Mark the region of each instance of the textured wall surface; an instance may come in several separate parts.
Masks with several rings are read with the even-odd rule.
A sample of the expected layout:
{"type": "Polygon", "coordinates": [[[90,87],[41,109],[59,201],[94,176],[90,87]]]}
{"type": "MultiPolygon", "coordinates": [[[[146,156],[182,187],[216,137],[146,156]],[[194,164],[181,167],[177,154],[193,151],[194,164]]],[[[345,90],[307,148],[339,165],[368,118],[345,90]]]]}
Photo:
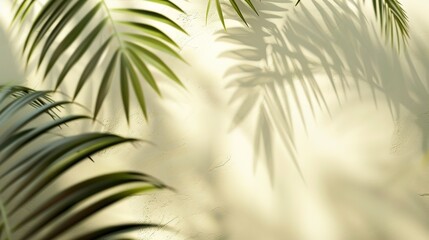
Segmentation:
{"type": "MultiPolygon", "coordinates": [[[[115,208],[122,214],[99,216],[100,221],[114,221],[121,219],[148,220],[172,225],[178,232],[156,231],[141,233],[141,239],[266,240],[288,239],[317,240],[384,239],[401,240],[405,239],[424,240],[429,238],[429,199],[420,195],[428,192],[429,169],[427,163],[429,112],[428,70],[429,60],[429,32],[428,1],[402,1],[410,19],[411,37],[408,46],[399,53],[382,36],[370,6],[349,1],[303,1],[296,8],[292,1],[257,1],[261,17],[246,11],[250,29],[234,19],[227,21],[228,31],[223,31],[214,8],[205,23],[205,1],[177,1],[188,15],[171,15],[188,31],[189,37],[172,32],[181,47],[181,53],[188,62],[189,67],[170,62],[186,86],[186,90],[163,81],[159,83],[165,97],[161,99],[151,92],[147,94],[150,119],[147,123],[134,104],[130,127],[116,109],[121,109],[118,96],[111,96],[96,125],[69,126],[73,131],[95,129],[151,140],[155,145],[122,146],[94,155],[95,163],[88,162],[65,180],[67,185],[77,177],[121,169],[138,169],[156,176],[175,188],[177,192],[162,192],[134,197],[115,208]]],[[[0,12],[3,27],[0,31],[0,67],[3,83],[24,77],[17,45],[13,40],[16,34],[7,34],[7,1],[1,1],[0,12]]],[[[27,73],[28,84],[33,87],[44,88],[35,73],[27,73]]],[[[84,103],[93,96],[89,89],[77,100],[84,103]]]]}

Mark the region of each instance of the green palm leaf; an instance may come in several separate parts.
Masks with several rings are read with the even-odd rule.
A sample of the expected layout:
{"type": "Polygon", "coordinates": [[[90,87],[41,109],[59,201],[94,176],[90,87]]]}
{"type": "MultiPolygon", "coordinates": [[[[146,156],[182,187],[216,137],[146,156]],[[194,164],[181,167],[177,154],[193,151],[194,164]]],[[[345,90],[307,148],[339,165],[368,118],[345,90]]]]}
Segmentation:
{"type": "MultiPolygon", "coordinates": [[[[79,74],[72,95],[76,98],[86,84],[91,80],[96,69],[102,69],[102,83],[107,85],[101,85],[94,106],[94,119],[98,114],[107,96],[112,90],[111,86],[115,81],[119,81],[124,109],[128,121],[129,118],[129,103],[131,93],[135,94],[144,115],[147,119],[146,102],[143,95],[144,89],[139,80],[141,78],[147,82],[149,87],[160,94],[154,75],[154,70],[182,86],[181,81],[158,54],[160,52],[166,53],[172,57],[184,62],[178,53],[178,46],[160,27],[165,26],[186,34],[184,29],[164,14],[138,7],[127,7],[122,3],[121,7],[111,7],[103,0],[86,1],[88,0],[65,1],[47,0],[36,14],[29,31],[25,36],[23,51],[27,64],[34,60],[38,69],[42,71],[44,80],[52,75],[56,66],[61,70],[58,76],[54,76],[54,89],[60,87],[69,74],[77,75],[72,69],[79,64],[85,66],[84,70],[79,74]],[[127,76],[135,69],[139,69],[134,78],[127,76]],[[61,64],[61,60],[70,50],[72,54],[61,64]],[[84,55],[89,55],[89,60],[84,61],[84,55]],[[142,49],[146,51],[144,55],[140,54],[142,49]],[[145,71],[141,71],[142,66],[146,66],[145,71]],[[127,90],[130,85],[133,91],[127,90]],[[99,40],[103,44],[96,44],[99,40]],[[119,73],[117,78],[115,73],[119,73]]],[[[32,0],[24,0],[19,4],[15,4],[13,22],[16,23],[18,19],[24,19],[34,4],[32,0]]],[[[145,0],[150,3],[168,7],[178,12],[185,13],[178,6],[168,0],[145,0]]]]}
{"type": "Polygon", "coordinates": [[[390,38],[392,45],[396,42],[399,50],[401,42],[405,43],[409,37],[408,17],[399,0],[372,0],[373,6],[376,17],[379,19],[382,31],[390,38]]]}
{"type": "MultiPolygon", "coordinates": [[[[251,0],[244,0],[244,2],[240,0],[228,0],[229,4],[240,19],[247,25],[249,25],[248,24],[242,12],[242,7],[240,7],[240,5],[244,5],[250,8],[258,15],[258,13],[254,5],[251,0]]],[[[224,28],[225,29],[226,29],[225,18],[224,16],[225,14],[223,9],[221,0],[214,0],[214,1],[219,18],[224,28]]],[[[206,22],[208,17],[212,3],[212,0],[209,0],[207,5],[206,14],[206,22]]],[[[225,5],[228,5],[228,3],[225,3],[225,5]]]]}
{"type": "MultiPolygon", "coordinates": [[[[58,180],[75,166],[85,160],[91,155],[99,151],[121,143],[132,142],[136,140],[105,133],[91,133],[60,137],[46,136],[50,131],[72,121],[91,118],[84,115],[73,115],[61,117],[56,114],[58,108],[72,102],[64,101],[57,102],[50,99],[47,91],[35,91],[27,88],[16,86],[0,86],[0,239],[7,239],[11,240],[20,239],[56,239],[62,236],[78,224],[114,204],[132,195],[144,193],[151,190],[166,188],[166,186],[151,176],[137,172],[116,172],[93,177],[76,183],[64,189],[53,188],[51,184],[58,180]],[[38,117],[48,113],[54,118],[45,120],[38,117]],[[43,191],[48,191],[54,194],[48,197],[44,196],[43,191]]],[[[149,223],[132,224],[128,223],[114,226],[103,226],[98,229],[92,229],[87,232],[79,232],[79,236],[74,236],[75,239],[101,239],[105,237],[114,237],[122,233],[139,229],[161,227],[160,225],[149,223]]]]}

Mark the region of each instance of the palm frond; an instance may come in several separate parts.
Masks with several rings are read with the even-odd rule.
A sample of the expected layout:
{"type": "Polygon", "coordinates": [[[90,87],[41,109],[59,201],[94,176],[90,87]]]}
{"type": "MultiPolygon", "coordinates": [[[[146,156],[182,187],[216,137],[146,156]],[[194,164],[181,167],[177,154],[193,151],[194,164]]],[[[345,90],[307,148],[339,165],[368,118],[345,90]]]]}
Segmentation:
{"type": "MultiPolygon", "coordinates": [[[[242,6],[240,5],[244,5],[248,7],[254,12],[258,15],[258,12],[251,0],[244,0],[244,2],[240,0],[239,1],[235,0],[228,0],[229,4],[225,2],[225,5],[229,5],[239,17],[247,26],[248,24],[246,20],[242,11],[242,6]]],[[[223,3],[221,0],[214,0],[214,1],[219,18],[224,28],[225,29],[226,29],[225,18],[225,13],[222,7],[223,3]]],[[[212,0],[209,0],[207,5],[206,14],[206,22],[208,17],[210,10],[212,6],[212,0]]]]}
{"type": "Polygon", "coordinates": [[[390,38],[392,46],[395,41],[399,49],[401,43],[406,43],[409,36],[408,17],[399,0],[373,0],[372,2],[375,15],[379,19],[382,30],[384,34],[390,38]]]}
{"type": "MultiPolygon", "coordinates": [[[[68,187],[60,189],[51,185],[77,165],[96,152],[119,144],[136,141],[136,140],[105,133],[90,133],[61,137],[46,136],[50,131],[70,122],[91,118],[84,115],[71,115],[62,117],[51,114],[59,107],[72,103],[68,101],[57,102],[50,99],[47,91],[35,91],[27,88],[16,86],[0,86],[0,209],[1,213],[0,222],[0,239],[47,239],[57,239],[80,223],[117,202],[136,194],[145,193],[150,190],[166,188],[166,186],[151,176],[137,172],[118,172],[101,175],[80,181],[68,187]],[[39,117],[49,112],[54,118],[43,119],[39,117]],[[46,196],[46,192],[53,193],[46,196]]],[[[120,224],[116,226],[105,226],[85,233],[79,232],[80,236],[75,236],[75,239],[98,239],[138,229],[160,227],[160,225],[148,223],[138,224],[120,224]]]]}
{"type": "MultiPolygon", "coordinates": [[[[147,119],[146,101],[144,101],[143,88],[139,80],[143,78],[154,91],[161,94],[157,86],[157,79],[153,76],[155,72],[161,73],[168,79],[183,86],[176,74],[158,55],[162,53],[184,62],[178,53],[178,45],[158,25],[164,25],[186,34],[186,31],[173,20],[161,13],[136,6],[126,6],[122,1],[118,7],[110,7],[105,0],[99,0],[89,1],[85,0],[67,1],[47,0],[36,14],[29,30],[26,34],[22,52],[28,65],[34,58],[37,69],[42,71],[44,79],[53,74],[53,70],[56,65],[60,70],[59,76],[55,77],[54,89],[58,88],[70,73],[80,76],[76,82],[74,91],[71,95],[76,98],[83,88],[91,80],[96,69],[102,69],[102,83],[99,88],[94,109],[94,119],[98,114],[107,95],[112,89],[110,85],[119,80],[123,105],[127,120],[129,120],[129,106],[130,96],[133,91],[138,100],[142,111],[147,119]],[[82,72],[76,74],[73,68],[79,64],[85,66],[82,72]],[[68,51],[72,53],[62,64],[61,60],[68,51]],[[85,54],[89,55],[89,60],[84,60],[85,54]],[[132,91],[128,90],[131,84],[132,91]],[[119,72],[120,77],[115,76],[119,72]]],[[[33,0],[23,0],[14,7],[14,19],[24,19],[27,13],[33,6],[33,0]]],[[[180,13],[185,12],[169,0],[145,0],[159,6],[164,6],[180,13]]]]}

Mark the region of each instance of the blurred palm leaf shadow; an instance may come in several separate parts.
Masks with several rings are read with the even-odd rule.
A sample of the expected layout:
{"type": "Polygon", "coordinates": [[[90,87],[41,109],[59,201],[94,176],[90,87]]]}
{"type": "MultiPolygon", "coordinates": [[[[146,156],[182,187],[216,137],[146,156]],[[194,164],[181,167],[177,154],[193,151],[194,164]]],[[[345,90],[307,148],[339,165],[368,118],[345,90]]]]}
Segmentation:
{"type": "MultiPolygon", "coordinates": [[[[372,5],[376,18],[379,20],[381,31],[390,38],[392,46],[396,44],[399,51],[401,44],[406,44],[409,37],[408,17],[400,1],[398,0],[372,0],[372,5]]],[[[226,28],[225,19],[224,15],[228,10],[224,9],[232,8],[234,11],[231,15],[236,15],[248,26],[245,15],[243,12],[243,8],[251,8],[256,15],[259,15],[257,9],[251,0],[238,1],[234,0],[229,0],[229,3],[222,2],[221,0],[208,0],[206,12],[206,22],[213,2],[215,3],[217,14],[225,30],[226,28]]],[[[302,1],[297,0],[294,6],[296,6],[302,1]]]]}
{"type": "Polygon", "coordinates": [[[232,44],[235,48],[225,52],[220,56],[236,60],[236,64],[225,73],[226,78],[231,79],[227,87],[234,90],[230,102],[239,106],[234,118],[235,127],[246,119],[253,122],[254,130],[254,147],[257,158],[261,156],[266,160],[266,166],[271,176],[274,171],[273,153],[275,136],[280,137],[282,144],[288,151],[297,169],[302,175],[295,146],[294,130],[299,123],[306,129],[309,112],[314,116],[315,110],[323,110],[329,113],[332,106],[328,105],[326,97],[334,94],[339,104],[349,91],[357,92],[360,97],[362,85],[370,88],[375,106],[379,104],[375,93],[381,92],[388,102],[393,117],[399,117],[401,105],[414,114],[418,115],[427,110],[426,104],[429,96],[426,86],[414,66],[414,61],[406,51],[400,55],[384,44],[373,23],[369,23],[365,17],[362,4],[354,1],[316,1],[301,3],[292,12],[288,12],[283,1],[265,1],[255,4],[261,17],[250,17],[246,20],[250,27],[241,27],[229,28],[227,32],[220,30],[218,40],[232,44]],[[328,76],[330,83],[330,90],[321,87],[322,82],[318,80],[320,76],[328,76]],[[298,110],[299,122],[293,119],[292,112],[298,110]],[[265,152],[262,156],[260,148],[265,152]],[[274,23],[280,20],[280,24],[274,23]]]}

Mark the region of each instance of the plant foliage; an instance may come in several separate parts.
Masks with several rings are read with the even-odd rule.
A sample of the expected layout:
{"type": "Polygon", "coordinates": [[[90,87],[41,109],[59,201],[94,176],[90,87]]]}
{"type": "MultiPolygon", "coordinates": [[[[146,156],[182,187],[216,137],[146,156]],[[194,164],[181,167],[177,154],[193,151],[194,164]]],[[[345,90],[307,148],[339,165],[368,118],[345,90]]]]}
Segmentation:
{"type": "MultiPolygon", "coordinates": [[[[244,0],[243,4],[241,0],[237,1],[238,0],[229,0],[230,8],[231,6],[234,10],[234,11],[246,25],[248,25],[244,16],[242,12],[242,6],[240,5],[245,5],[250,8],[257,14],[259,14],[258,13],[254,5],[251,0],[244,0]]],[[[224,14],[225,14],[223,9],[221,0],[209,0],[207,5],[206,16],[206,20],[207,18],[213,3],[215,4],[216,8],[216,10],[224,28],[225,30],[226,28],[225,19],[224,14]]],[[[226,5],[228,5],[227,2],[226,5]]]]}
{"type": "Polygon", "coordinates": [[[399,49],[401,42],[406,42],[409,37],[409,33],[408,18],[406,13],[401,4],[398,0],[372,0],[373,7],[375,15],[379,19],[381,27],[383,33],[390,37],[392,46],[396,37],[396,42],[399,49]]]}
{"type": "MultiPolygon", "coordinates": [[[[165,25],[181,32],[186,33],[184,29],[164,14],[155,11],[133,6],[128,7],[122,2],[119,7],[110,7],[105,0],[81,0],[69,1],[47,0],[40,10],[36,12],[29,31],[25,33],[25,40],[22,51],[28,65],[33,58],[39,70],[43,71],[43,79],[47,78],[53,72],[54,66],[59,66],[60,71],[59,76],[55,78],[55,90],[61,85],[66,77],[78,63],[83,64],[84,69],[75,80],[74,98],[80,93],[82,89],[93,77],[95,69],[102,69],[101,83],[97,92],[94,110],[94,118],[97,116],[108,93],[111,89],[113,79],[118,79],[122,101],[127,120],[129,120],[130,97],[133,91],[143,113],[147,119],[147,110],[143,87],[138,79],[143,78],[146,82],[157,94],[162,95],[154,75],[155,70],[181,86],[182,83],[176,74],[162,59],[158,53],[162,52],[177,59],[183,60],[178,53],[178,45],[158,25],[165,25]],[[62,64],[60,59],[68,50],[73,52],[62,64]],[[83,55],[89,54],[89,60],[85,61],[83,55]],[[38,50],[40,54],[34,54],[38,50]]],[[[35,0],[23,0],[19,2],[15,1],[14,14],[12,24],[21,23],[33,8],[35,0]]],[[[184,14],[183,10],[169,0],[146,0],[145,2],[167,7],[184,14]]],[[[122,1],[114,0],[113,3],[122,1]]]]}
{"type": "MultiPolygon", "coordinates": [[[[0,239],[12,240],[19,239],[37,239],[44,240],[57,239],[71,229],[92,216],[115,203],[135,194],[140,194],[155,189],[167,187],[151,176],[137,172],[116,172],[98,176],[83,180],[63,189],[54,187],[53,183],[69,172],[76,165],[88,159],[90,155],[102,150],[119,144],[136,141],[135,139],[124,138],[113,134],[95,132],[62,137],[50,135],[50,131],[70,122],[90,118],[84,115],[72,115],[60,117],[56,114],[58,108],[72,103],[68,101],[60,101],[56,102],[49,98],[47,91],[35,91],[27,88],[15,86],[11,87],[1,86],[0,92],[0,239]],[[44,114],[50,114],[52,118],[43,119],[44,114]]],[[[114,226],[106,226],[86,232],[81,231],[72,239],[103,239],[128,231],[147,228],[160,227],[156,224],[144,223],[136,224],[121,224],[114,226]]]]}

